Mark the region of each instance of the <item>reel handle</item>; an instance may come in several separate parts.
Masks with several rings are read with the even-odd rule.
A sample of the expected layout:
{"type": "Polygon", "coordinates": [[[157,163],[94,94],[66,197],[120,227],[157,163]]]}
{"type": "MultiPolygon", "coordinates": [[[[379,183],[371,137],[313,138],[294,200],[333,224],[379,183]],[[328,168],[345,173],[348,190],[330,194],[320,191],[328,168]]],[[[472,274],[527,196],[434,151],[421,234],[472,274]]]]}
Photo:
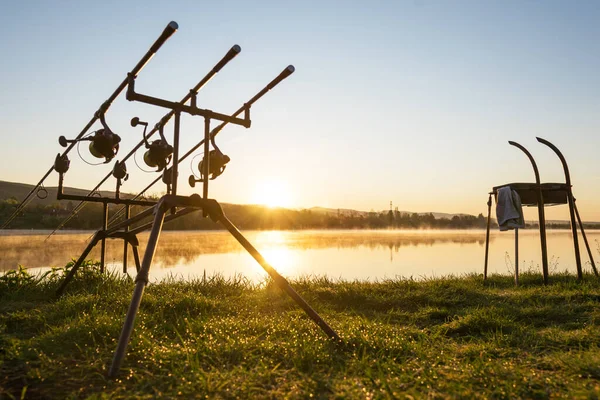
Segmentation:
{"type": "Polygon", "coordinates": [[[61,135],[58,140],[60,145],[63,147],[67,147],[69,143],[75,143],[81,141],[90,141],[93,139],[90,137],[86,137],[78,139],[66,139],[66,137],[61,135]]]}
{"type": "Polygon", "coordinates": [[[194,188],[196,183],[199,182],[203,182],[203,180],[201,179],[196,179],[194,175],[190,175],[188,179],[188,184],[189,182],[190,187],[194,188]]]}
{"type": "Polygon", "coordinates": [[[133,117],[130,122],[131,126],[133,127],[137,127],[138,125],[142,125],[147,127],[148,125],[148,123],[140,120],[139,117],[133,117]]]}

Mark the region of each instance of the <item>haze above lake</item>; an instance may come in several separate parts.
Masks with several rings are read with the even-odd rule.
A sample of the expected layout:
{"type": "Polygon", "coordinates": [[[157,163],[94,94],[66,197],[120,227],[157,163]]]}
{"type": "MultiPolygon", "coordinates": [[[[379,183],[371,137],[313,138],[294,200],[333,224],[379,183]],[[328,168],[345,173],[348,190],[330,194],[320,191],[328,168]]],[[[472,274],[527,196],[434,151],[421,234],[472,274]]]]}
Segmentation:
{"type": "MultiPolygon", "coordinates": [[[[400,277],[418,279],[483,272],[485,244],[485,230],[367,231],[253,231],[244,233],[250,241],[282,275],[292,278],[307,276],[327,276],[334,279],[355,280],[377,280],[400,277]]],[[[227,277],[242,275],[255,282],[263,280],[267,274],[228,232],[202,231],[171,232],[166,231],[161,234],[158,247],[150,273],[152,282],[171,276],[180,279],[200,278],[205,274],[209,277],[217,273],[227,277]]],[[[45,241],[48,233],[34,232],[11,232],[0,235],[0,271],[15,269],[20,264],[37,273],[53,266],[63,266],[73,258],[78,258],[92,233],[61,233],[45,241]]],[[[576,271],[571,231],[548,231],[548,248],[550,272],[576,271]]],[[[490,243],[489,273],[507,274],[514,272],[514,233],[492,231],[490,243]]],[[[519,233],[519,267],[521,271],[532,270],[540,273],[541,255],[538,231],[522,229],[519,233]]],[[[122,240],[107,240],[107,268],[115,270],[122,270],[122,240]]],[[[600,259],[599,251],[600,231],[587,231],[594,258],[600,259]]],[[[583,270],[592,270],[582,240],[580,239],[583,270]]],[[[140,238],[140,256],[142,259],[148,235],[143,233],[140,238]]],[[[130,275],[135,276],[134,260],[130,250],[128,270],[130,275]]],[[[88,258],[100,259],[100,244],[88,258]]]]}

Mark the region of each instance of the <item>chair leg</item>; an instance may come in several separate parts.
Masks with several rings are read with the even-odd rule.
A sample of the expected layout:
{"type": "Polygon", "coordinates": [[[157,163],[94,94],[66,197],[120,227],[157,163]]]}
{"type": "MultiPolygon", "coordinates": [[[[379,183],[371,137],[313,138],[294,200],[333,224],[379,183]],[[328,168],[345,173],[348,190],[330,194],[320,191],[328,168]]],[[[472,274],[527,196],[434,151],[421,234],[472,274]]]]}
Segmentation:
{"type": "Polygon", "coordinates": [[[486,232],[485,256],[484,267],[484,281],[487,280],[488,265],[489,245],[490,229],[491,217],[491,213],[492,197],[490,193],[487,203],[488,207],[487,225],[486,232]]]}

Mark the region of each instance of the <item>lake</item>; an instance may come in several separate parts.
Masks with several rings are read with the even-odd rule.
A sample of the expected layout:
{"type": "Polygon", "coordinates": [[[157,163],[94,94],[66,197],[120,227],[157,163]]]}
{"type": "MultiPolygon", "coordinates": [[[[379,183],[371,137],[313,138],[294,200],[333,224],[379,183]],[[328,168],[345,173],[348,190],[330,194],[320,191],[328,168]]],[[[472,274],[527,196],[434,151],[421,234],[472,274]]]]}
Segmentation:
{"type": "MultiPolygon", "coordinates": [[[[347,280],[377,280],[400,277],[418,279],[483,272],[486,231],[480,230],[367,231],[355,230],[351,231],[250,231],[244,233],[249,240],[282,275],[292,278],[307,276],[325,276],[347,280]]],[[[218,231],[162,232],[150,274],[152,282],[171,276],[179,279],[200,278],[205,274],[211,276],[218,273],[228,277],[240,274],[256,282],[263,280],[266,273],[229,233],[218,231]]],[[[19,263],[37,273],[53,266],[63,266],[72,258],[78,258],[92,232],[61,233],[45,241],[48,232],[30,231],[3,231],[0,235],[0,271],[15,269],[19,263]]],[[[550,272],[565,271],[576,271],[571,231],[553,230],[548,232],[548,249],[550,272]]],[[[514,232],[491,231],[489,273],[511,274],[514,269],[514,232]]],[[[530,269],[541,272],[541,254],[538,231],[532,229],[519,231],[519,267],[521,271],[530,269]]],[[[122,241],[107,240],[107,260],[108,269],[122,270],[122,241]]],[[[599,259],[600,231],[587,231],[594,258],[599,259]]],[[[592,270],[580,235],[581,256],[585,271],[592,270]]],[[[140,256],[142,258],[148,235],[143,233],[140,238],[140,256]]],[[[129,273],[134,276],[133,256],[129,255],[129,273]]],[[[99,260],[99,244],[90,256],[99,260]]]]}

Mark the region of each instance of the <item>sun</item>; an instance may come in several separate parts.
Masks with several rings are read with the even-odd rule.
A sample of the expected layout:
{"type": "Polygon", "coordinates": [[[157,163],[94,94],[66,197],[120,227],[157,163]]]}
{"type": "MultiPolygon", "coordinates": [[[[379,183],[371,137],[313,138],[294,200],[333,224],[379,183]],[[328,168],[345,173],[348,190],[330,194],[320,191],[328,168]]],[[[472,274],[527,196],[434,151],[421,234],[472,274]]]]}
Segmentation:
{"type": "Polygon", "coordinates": [[[284,181],[275,179],[266,179],[259,182],[255,185],[252,203],[268,206],[269,208],[281,207],[290,207],[292,203],[292,197],[290,187],[288,183],[284,181]]]}

